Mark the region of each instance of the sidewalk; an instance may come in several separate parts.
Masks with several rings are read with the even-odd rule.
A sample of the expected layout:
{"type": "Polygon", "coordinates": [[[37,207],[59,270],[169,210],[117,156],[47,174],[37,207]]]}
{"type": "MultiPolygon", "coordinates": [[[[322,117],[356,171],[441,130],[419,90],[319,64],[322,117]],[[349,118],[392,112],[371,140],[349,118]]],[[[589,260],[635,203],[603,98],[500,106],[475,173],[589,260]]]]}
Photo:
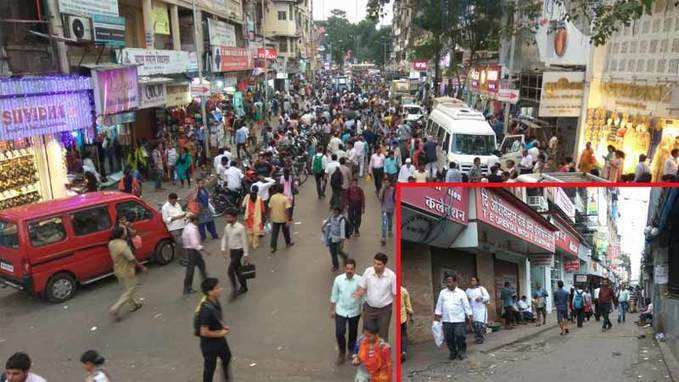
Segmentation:
{"type": "MultiPolygon", "coordinates": [[[[500,348],[519,342],[525,341],[535,337],[549,330],[558,330],[558,325],[556,321],[556,312],[547,315],[547,320],[546,325],[536,327],[534,323],[529,323],[525,325],[519,325],[511,330],[506,330],[502,329],[497,332],[487,334],[483,344],[475,344],[474,335],[469,332],[467,336],[467,354],[471,357],[478,353],[484,354],[493,352],[500,348]]],[[[403,365],[404,375],[410,375],[411,373],[426,370],[438,364],[452,362],[448,360],[448,352],[445,342],[440,349],[435,347],[432,336],[431,341],[427,341],[408,345],[408,358],[403,365]]],[[[593,322],[594,317],[590,318],[593,322]]]]}

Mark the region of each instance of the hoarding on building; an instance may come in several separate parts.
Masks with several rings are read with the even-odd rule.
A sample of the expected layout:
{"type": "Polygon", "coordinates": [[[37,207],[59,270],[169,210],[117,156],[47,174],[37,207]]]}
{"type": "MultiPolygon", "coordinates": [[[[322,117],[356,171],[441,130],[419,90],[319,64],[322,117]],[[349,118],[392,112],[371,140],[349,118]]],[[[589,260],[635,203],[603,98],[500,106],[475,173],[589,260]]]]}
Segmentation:
{"type": "Polygon", "coordinates": [[[95,70],[92,71],[92,77],[96,109],[97,115],[106,115],[115,114],[137,108],[139,107],[139,91],[137,71],[137,67],[127,67],[99,71],[95,70]]]}
{"type": "Polygon", "coordinates": [[[82,15],[90,17],[94,15],[117,16],[119,15],[118,8],[118,0],[59,0],[58,3],[60,12],[69,14],[82,15]]]}
{"type": "Polygon", "coordinates": [[[236,47],[236,37],[235,26],[231,24],[217,20],[209,18],[208,21],[208,28],[210,45],[217,46],[236,47]]]}
{"type": "Polygon", "coordinates": [[[192,70],[192,59],[189,52],[185,51],[165,50],[153,50],[137,48],[126,48],[116,52],[117,63],[128,65],[137,65],[138,76],[164,75],[169,74],[182,74],[192,70]]]}
{"type": "Polygon", "coordinates": [[[468,222],[468,189],[460,187],[429,187],[425,188],[403,188],[401,191],[401,197],[402,203],[437,216],[444,217],[454,222],[466,225],[468,222]]]}
{"type": "Polygon", "coordinates": [[[578,117],[581,111],[584,94],[585,82],[585,72],[543,72],[540,104],[538,115],[541,117],[578,117]]]}
{"type": "Polygon", "coordinates": [[[253,65],[252,62],[252,58],[247,48],[240,48],[221,46],[219,47],[213,47],[212,52],[213,52],[212,69],[213,72],[222,72],[246,70],[252,69],[253,65]]]}

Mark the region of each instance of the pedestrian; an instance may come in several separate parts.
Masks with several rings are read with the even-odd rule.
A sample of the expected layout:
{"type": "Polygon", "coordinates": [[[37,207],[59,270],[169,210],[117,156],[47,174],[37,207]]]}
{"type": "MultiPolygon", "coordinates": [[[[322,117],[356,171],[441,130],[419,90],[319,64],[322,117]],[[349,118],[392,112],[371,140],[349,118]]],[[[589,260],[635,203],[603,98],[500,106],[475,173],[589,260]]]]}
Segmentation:
{"type": "Polygon", "coordinates": [[[194,319],[194,334],[200,337],[200,347],[204,360],[203,382],[212,382],[216,368],[217,358],[221,359],[224,380],[230,380],[230,370],[231,352],[226,337],[230,332],[230,328],[223,322],[223,313],[219,299],[223,290],[218,279],[210,277],[202,281],[201,285],[201,289],[204,296],[197,308],[194,319]]]}
{"type": "Polygon", "coordinates": [[[237,221],[237,211],[233,210],[228,210],[225,215],[226,223],[221,242],[221,250],[225,259],[229,256],[230,260],[227,271],[232,287],[232,297],[234,298],[248,291],[246,280],[241,273],[241,261],[248,265],[249,261],[248,236],[245,227],[241,223],[237,221]]]}
{"type": "Polygon", "coordinates": [[[258,191],[258,194],[264,203],[266,208],[268,208],[270,193],[269,191],[277,182],[273,179],[262,175],[258,175],[258,181],[254,183],[251,187],[256,187],[258,191]]]}
{"type": "Polygon", "coordinates": [[[48,382],[44,378],[30,371],[32,366],[32,362],[28,354],[22,352],[18,352],[10,356],[6,362],[4,373],[0,375],[0,381],[15,382],[48,382]]]}
{"type": "Polygon", "coordinates": [[[330,300],[330,317],[335,320],[335,336],[337,341],[339,352],[336,364],[340,365],[344,363],[348,354],[352,353],[356,345],[361,308],[362,299],[355,299],[353,295],[359,287],[361,276],[355,274],[356,270],[356,263],[354,259],[346,259],[344,266],[344,273],[336,277],[333,283],[330,300]],[[346,336],[348,329],[348,341],[346,336]]]}
{"type": "Polygon", "coordinates": [[[349,236],[353,235],[360,238],[360,228],[362,220],[362,216],[365,212],[365,196],[363,191],[359,185],[357,179],[352,179],[347,193],[348,217],[352,231],[347,234],[349,236]]]}
{"type": "Polygon", "coordinates": [[[556,308],[557,314],[557,320],[559,324],[561,330],[560,335],[565,335],[569,333],[568,322],[568,308],[569,292],[564,289],[564,284],[562,280],[558,280],[557,285],[558,289],[554,293],[554,303],[556,308]]]}
{"type": "Polygon", "coordinates": [[[253,185],[249,194],[243,200],[242,206],[244,211],[244,220],[247,231],[248,239],[251,247],[255,250],[259,247],[260,238],[264,235],[264,226],[265,208],[264,203],[258,193],[258,186],[253,185]]]}
{"type": "Polygon", "coordinates": [[[313,157],[311,169],[315,179],[316,183],[316,189],[318,198],[321,199],[325,197],[325,188],[326,184],[325,175],[325,171],[327,164],[327,160],[325,156],[322,151],[318,151],[313,157]]]}
{"type": "Polygon", "coordinates": [[[663,165],[663,172],[662,181],[672,181],[676,180],[679,170],[679,148],[675,148],[670,152],[670,156],[668,157],[663,165]]]}
{"type": "Polygon", "coordinates": [[[413,179],[414,178],[416,183],[426,183],[428,179],[428,175],[426,171],[425,170],[425,165],[423,164],[419,164],[413,175],[413,179]]]}
{"type": "Polygon", "coordinates": [[[103,367],[106,359],[95,350],[89,350],[84,352],[81,356],[80,360],[87,374],[84,382],[110,382],[110,378],[108,374],[103,367]]]}
{"type": "Polygon", "coordinates": [[[196,193],[194,197],[198,205],[198,225],[201,241],[205,241],[207,237],[206,229],[214,240],[219,238],[217,233],[213,215],[213,208],[210,204],[210,192],[206,189],[204,180],[200,179],[197,183],[196,193]]]}
{"type": "Polygon", "coordinates": [[[374,182],[376,195],[380,192],[385,174],[384,170],[385,162],[385,157],[380,148],[378,148],[372,156],[371,156],[368,169],[368,173],[372,176],[374,182]]]}
{"type": "Polygon", "coordinates": [[[390,179],[386,177],[384,187],[380,192],[379,197],[381,208],[382,219],[381,228],[381,244],[382,246],[386,245],[387,234],[390,239],[393,235],[392,230],[393,222],[393,218],[395,207],[395,199],[396,191],[390,179]]]}
{"type": "Polygon", "coordinates": [[[197,266],[203,280],[207,278],[206,266],[202,254],[204,248],[201,243],[201,239],[197,225],[197,216],[191,213],[187,214],[187,221],[182,234],[182,243],[188,260],[185,274],[183,294],[191,294],[196,292],[192,287],[195,268],[197,266]]]}
{"type": "Polygon", "coordinates": [[[238,159],[242,159],[241,150],[242,150],[244,154],[243,157],[249,157],[247,150],[247,143],[249,132],[247,125],[243,123],[236,131],[235,136],[235,141],[237,146],[236,153],[238,159]]]}
{"type": "Polygon", "coordinates": [[[617,318],[618,323],[624,323],[626,314],[629,304],[630,294],[626,287],[625,289],[625,284],[623,283],[620,290],[617,295],[618,305],[618,320],[617,318]]]}
{"type": "Polygon", "coordinates": [[[396,295],[396,277],[393,271],[386,267],[388,258],[386,254],[382,253],[377,253],[374,257],[373,266],[366,269],[359,284],[359,289],[354,295],[357,299],[365,295],[365,302],[363,308],[363,316],[364,326],[372,323],[376,326],[381,338],[388,342],[393,301],[396,295]]]}
{"type": "Polygon", "coordinates": [[[358,176],[363,178],[364,173],[365,161],[365,157],[366,145],[361,136],[360,135],[354,143],[353,151],[354,153],[354,159],[357,166],[358,176]]]}
{"type": "Polygon", "coordinates": [[[387,178],[390,179],[391,183],[395,183],[399,172],[399,159],[396,157],[394,152],[390,150],[387,156],[384,161],[384,170],[387,178]]]}
{"type": "Polygon", "coordinates": [[[593,305],[592,296],[588,289],[584,291],[585,302],[584,313],[585,319],[589,322],[591,317],[593,313],[593,305]]]}
{"type": "Polygon", "coordinates": [[[471,279],[471,287],[466,290],[466,294],[471,308],[473,317],[471,322],[472,328],[477,344],[483,344],[486,330],[486,324],[488,320],[487,305],[490,301],[490,297],[485,287],[481,286],[478,277],[472,276],[471,279]]]}
{"type": "Polygon", "coordinates": [[[473,161],[473,164],[469,172],[469,181],[472,182],[480,182],[483,178],[483,173],[481,165],[481,161],[479,157],[475,157],[473,161]]]}
{"type": "Polygon", "coordinates": [[[466,357],[466,319],[473,320],[472,310],[469,303],[467,294],[458,287],[458,279],[456,275],[445,274],[446,288],[442,289],[438,297],[434,313],[436,321],[442,322],[445,341],[449,351],[449,359],[453,360],[457,359],[462,360],[466,357]]]}
{"type": "Polygon", "coordinates": [[[586,305],[586,299],[584,290],[579,286],[575,289],[572,300],[573,314],[576,318],[577,322],[577,328],[582,328],[583,326],[585,305],[586,305]]]}
{"type": "Polygon", "coordinates": [[[133,173],[131,168],[127,167],[124,171],[123,176],[118,183],[118,191],[130,194],[137,196],[141,196],[142,190],[140,182],[136,179],[133,173]]]}
{"type": "Polygon", "coordinates": [[[391,353],[391,349],[385,339],[378,335],[377,327],[373,324],[366,324],[363,329],[363,334],[358,341],[352,357],[352,364],[358,368],[354,382],[392,382],[391,353]]]}
{"type": "Polygon", "coordinates": [[[437,166],[437,144],[434,140],[432,136],[424,137],[424,150],[426,162],[425,169],[428,175],[429,179],[433,180],[437,178],[438,169],[437,166]]]}
{"type": "Polygon", "coordinates": [[[598,297],[600,313],[603,318],[602,333],[612,328],[612,323],[610,322],[609,315],[612,310],[612,305],[616,302],[615,293],[609,285],[608,279],[604,279],[601,286],[598,297]]]}
{"type": "Polygon", "coordinates": [[[130,248],[127,241],[127,232],[121,227],[114,227],[111,238],[108,244],[109,253],[113,263],[114,273],[119,281],[124,286],[125,290],[116,303],[112,305],[109,311],[115,321],[120,321],[119,311],[122,306],[127,303],[131,306],[131,312],[139,310],[142,306],[141,302],[137,299],[136,293],[138,286],[135,270],[137,267],[145,273],[148,272],[147,268],[137,261],[130,248]]]}
{"type": "Polygon", "coordinates": [[[401,330],[401,362],[404,362],[406,360],[407,352],[407,333],[408,321],[412,325],[414,322],[413,317],[414,311],[412,305],[411,298],[408,292],[405,287],[401,286],[401,330]]]}
{"type": "Polygon", "coordinates": [[[582,172],[588,174],[594,169],[596,168],[597,164],[596,157],[594,151],[591,146],[591,142],[587,142],[585,148],[581,154],[580,159],[578,165],[578,169],[582,172]]]}
{"type": "Polygon", "coordinates": [[[513,329],[512,323],[513,313],[513,307],[514,303],[513,298],[516,294],[515,290],[511,287],[511,283],[508,281],[506,281],[501,291],[500,295],[504,312],[505,324],[505,329],[509,330],[513,329]]]}
{"type": "Polygon", "coordinates": [[[180,181],[181,188],[185,187],[184,186],[184,182],[186,181],[189,188],[191,185],[191,175],[190,170],[193,163],[193,159],[187,147],[180,148],[181,153],[177,159],[175,166],[177,175],[177,179],[180,181]]]}
{"type": "Polygon", "coordinates": [[[176,193],[169,193],[167,202],[161,207],[161,212],[163,220],[168,230],[172,236],[175,244],[174,248],[178,255],[180,264],[185,265],[187,261],[185,253],[184,254],[181,238],[183,229],[185,225],[185,220],[186,214],[178,202],[178,197],[176,193]]]}
{"type": "Polygon", "coordinates": [[[168,177],[172,183],[172,186],[176,184],[177,175],[176,172],[176,165],[178,158],[178,153],[172,142],[168,141],[165,155],[167,159],[167,165],[168,177]]]}
{"type": "Polygon", "coordinates": [[[623,169],[625,156],[624,152],[620,150],[616,150],[614,158],[609,162],[609,169],[608,180],[612,182],[618,182],[621,180],[623,169]]]}
{"type": "Polygon", "coordinates": [[[344,176],[341,171],[340,166],[334,167],[333,172],[330,177],[330,184],[332,192],[330,203],[330,208],[338,207],[342,210],[343,202],[343,182],[344,176]]]}
{"type": "Polygon", "coordinates": [[[408,182],[410,178],[414,175],[415,171],[415,167],[412,163],[411,158],[407,158],[406,160],[405,158],[405,163],[402,165],[398,174],[398,182],[401,183],[408,182]]]}
{"type": "Polygon", "coordinates": [[[647,162],[647,156],[644,154],[640,154],[639,158],[639,162],[635,168],[634,182],[650,182],[652,179],[652,171],[650,167],[647,162]]]}
{"type": "Polygon", "coordinates": [[[290,201],[291,205],[291,209],[290,214],[292,218],[294,216],[295,196],[298,191],[296,183],[296,179],[291,174],[290,168],[286,167],[283,171],[283,175],[279,178],[278,182],[282,187],[282,192],[290,201]]]}
{"type": "Polygon", "coordinates": [[[600,286],[598,286],[598,287],[594,289],[593,298],[594,306],[595,310],[594,312],[595,320],[598,322],[600,319],[601,315],[601,311],[598,298],[599,296],[600,290],[600,286]]]}
{"type": "Polygon", "coordinates": [[[290,230],[290,226],[292,223],[292,218],[291,214],[292,206],[289,199],[282,193],[283,189],[282,185],[278,184],[274,184],[271,188],[272,195],[269,200],[269,215],[272,226],[271,239],[270,243],[271,249],[271,253],[275,253],[277,250],[278,236],[281,229],[282,229],[285,242],[287,247],[294,245],[291,238],[290,230]]]}
{"type": "Polygon", "coordinates": [[[162,182],[164,175],[164,169],[163,156],[161,150],[161,145],[157,144],[154,148],[151,155],[153,162],[153,167],[154,171],[153,172],[155,184],[155,191],[162,191],[162,182]]]}
{"type": "Polygon", "coordinates": [[[462,182],[463,180],[463,174],[458,168],[457,164],[454,162],[449,162],[449,167],[445,175],[445,182],[462,182]]]}
{"type": "Polygon", "coordinates": [[[347,228],[346,219],[341,213],[341,207],[337,206],[332,207],[330,216],[327,218],[322,227],[322,231],[325,243],[329,250],[331,257],[333,273],[337,271],[339,267],[338,256],[346,257],[346,254],[342,251],[343,243],[347,239],[346,226],[347,228]]]}
{"type": "Polygon", "coordinates": [[[533,292],[533,306],[535,307],[536,315],[536,326],[545,325],[546,323],[546,299],[548,296],[547,290],[543,289],[540,283],[537,283],[534,291],[533,292]],[[542,323],[540,323],[540,316],[542,316],[542,323]]]}

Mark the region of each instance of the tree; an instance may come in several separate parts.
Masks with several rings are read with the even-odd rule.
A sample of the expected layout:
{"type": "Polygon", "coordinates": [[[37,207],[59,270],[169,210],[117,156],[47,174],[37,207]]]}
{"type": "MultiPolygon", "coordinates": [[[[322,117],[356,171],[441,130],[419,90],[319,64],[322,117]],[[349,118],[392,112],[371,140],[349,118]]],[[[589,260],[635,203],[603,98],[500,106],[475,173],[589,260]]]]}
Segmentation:
{"type": "Polygon", "coordinates": [[[333,9],[329,18],[320,24],[325,25],[326,34],[325,41],[326,47],[330,52],[332,56],[333,62],[341,66],[343,65],[345,54],[354,47],[352,32],[354,28],[346,17],[346,12],[338,9],[333,9]]]}
{"type": "Polygon", "coordinates": [[[339,65],[343,64],[346,53],[351,49],[352,55],[358,62],[372,62],[378,65],[383,65],[385,57],[386,50],[391,41],[391,28],[390,26],[377,29],[377,21],[373,19],[365,19],[356,24],[351,23],[347,20],[345,11],[335,9],[331,11],[331,16],[325,21],[318,23],[325,27],[326,35],[326,47],[331,52],[334,62],[339,65]]]}

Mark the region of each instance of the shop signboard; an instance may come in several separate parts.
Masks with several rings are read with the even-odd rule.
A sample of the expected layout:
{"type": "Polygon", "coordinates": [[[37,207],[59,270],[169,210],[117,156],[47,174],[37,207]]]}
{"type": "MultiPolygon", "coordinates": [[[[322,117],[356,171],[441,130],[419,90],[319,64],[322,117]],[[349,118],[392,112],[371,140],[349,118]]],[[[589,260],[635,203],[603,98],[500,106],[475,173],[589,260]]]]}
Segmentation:
{"type": "Polygon", "coordinates": [[[212,72],[223,72],[247,70],[252,69],[252,58],[247,48],[241,48],[222,46],[212,48],[213,53],[212,68],[212,72]]]}
{"type": "Polygon", "coordinates": [[[162,106],[166,100],[166,89],[165,84],[140,84],[140,109],[162,106]]]}
{"type": "Polygon", "coordinates": [[[107,115],[114,114],[138,108],[139,106],[139,91],[137,71],[137,67],[124,67],[114,69],[100,70],[92,69],[92,78],[94,90],[94,95],[97,115],[107,115]]]}
{"type": "Polygon", "coordinates": [[[188,51],[162,50],[152,50],[137,48],[126,48],[116,52],[116,59],[119,64],[130,65],[137,65],[137,71],[139,76],[165,75],[168,74],[182,74],[191,70],[191,63],[192,59],[188,51]]]}
{"type": "Polygon", "coordinates": [[[468,225],[468,189],[460,187],[433,187],[421,188],[403,188],[401,191],[401,201],[405,204],[440,217],[445,217],[449,220],[464,225],[468,225]]]}
{"type": "Polygon", "coordinates": [[[211,86],[210,82],[204,80],[202,82],[195,80],[190,86],[190,95],[193,97],[209,96],[211,93],[211,86]]]}
{"type": "Polygon", "coordinates": [[[580,114],[584,94],[585,82],[585,72],[543,72],[540,104],[538,114],[541,117],[578,117],[580,114]]]}
{"type": "Polygon", "coordinates": [[[277,50],[272,48],[259,48],[257,53],[258,57],[258,58],[274,60],[277,59],[278,53],[277,55],[277,50]]]}
{"type": "Polygon", "coordinates": [[[564,271],[568,273],[574,273],[579,272],[580,266],[580,261],[576,259],[576,260],[563,261],[563,265],[564,271]]]}
{"type": "Polygon", "coordinates": [[[94,32],[94,39],[96,44],[103,45],[115,48],[121,48],[125,46],[125,27],[126,23],[124,17],[100,15],[96,14],[92,16],[92,20],[94,32]]]}
{"type": "Polygon", "coordinates": [[[550,201],[555,205],[569,218],[574,222],[575,216],[575,206],[563,189],[559,187],[549,187],[545,189],[547,198],[550,201]]]}
{"type": "Polygon", "coordinates": [[[500,102],[505,102],[509,103],[514,104],[518,103],[519,97],[519,93],[520,93],[518,89],[512,89],[500,88],[497,95],[496,99],[500,102]]]}
{"type": "Polygon", "coordinates": [[[170,24],[168,10],[167,5],[164,3],[154,1],[152,4],[151,16],[153,24],[155,34],[166,35],[170,35],[170,24]]]}
{"type": "Polygon", "coordinates": [[[555,243],[556,247],[564,251],[568,254],[576,258],[578,257],[579,249],[580,242],[577,237],[570,232],[562,222],[557,219],[553,219],[552,223],[560,229],[554,233],[555,237],[555,243]]]}
{"type": "Polygon", "coordinates": [[[638,84],[619,81],[613,82],[603,82],[599,83],[598,87],[602,103],[601,107],[605,109],[614,111],[623,110],[626,112],[641,115],[647,115],[669,117],[679,117],[679,109],[672,109],[672,84],[638,84]]]}
{"type": "Polygon", "coordinates": [[[417,61],[413,61],[413,69],[417,71],[427,71],[427,61],[421,60],[415,60],[417,61]]]}
{"type": "Polygon", "coordinates": [[[43,95],[32,95],[28,94],[22,97],[0,98],[0,140],[11,140],[24,138],[29,136],[46,134],[83,129],[91,129],[93,125],[93,117],[89,92],[84,91],[70,93],[43,95]]]}
{"type": "Polygon", "coordinates": [[[471,69],[469,74],[471,82],[470,84],[473,92],[490,96],[495,98],[500,88],[501,76],[501,66],[497,65],[489,65],[487,66],[477,67],[471,69]]]}
{"type": "Polygon", "coordinates": [[[188,85],[166,85],[166,93],[165,106],[168,107],[185,105],[191,102],[191,96],[188,85]]]}
{"type": "Polygon", "coordinates": [[[571,66],[576,65],[583,66],[587,65],[591,47],[591,40],[590,36],[586,35],[571,21],[567,17],[569,12],[563,1],[559,0],[543,0],[541,18],[535,36],[536,44],[538,49],[540,60],[549,66],[554,65],[562,65],[571,66]]]}
{"type": "Polygon", "coordinates": [[[576,274],[575,277],[575,282],[580,284],[585,283],[587,283],[587,275],[585,274],[576,274]]]}
{"type": "Polygon", "coordinates": [[[93,15],[118,16],[118,0],[58,0],[59,10],[62,13],[81,15],[92,17],[93,15]]]}
{"type": "Polygon", "coordinates": [[[548,268],[554,267],[554,255],[552,254],[536,254],[528,256],[530,261],[531,265],[532,266],[539,266],[550,267],[548,268]]]}
{"type": "Polygon", "coordinates": [[[505,197],[490,189],[481,188],[476,191],[476,203],[477,219],[489,225],[535,245],[549,252],[554,252],[555,248],[555,236],[549,227],[546,221],[542,222],[531,216],[526,212],[522,211],[505,197]]]}
{"type": "Polygon", "coordinates": [[[102,116],[98,117],[98,121],[101,125],[108,126],[112,126],[135,122],[135,118],[136,114],[133,110],[132,112],[128,112],[110,115],[102,116]]]}
{"type": "Polygon", "coordinates": [[[235,26],[231,24],[210,18],[208,20],[208,28],[210,45],[217,46],[236,47],[236,37],[235,26]]]}

